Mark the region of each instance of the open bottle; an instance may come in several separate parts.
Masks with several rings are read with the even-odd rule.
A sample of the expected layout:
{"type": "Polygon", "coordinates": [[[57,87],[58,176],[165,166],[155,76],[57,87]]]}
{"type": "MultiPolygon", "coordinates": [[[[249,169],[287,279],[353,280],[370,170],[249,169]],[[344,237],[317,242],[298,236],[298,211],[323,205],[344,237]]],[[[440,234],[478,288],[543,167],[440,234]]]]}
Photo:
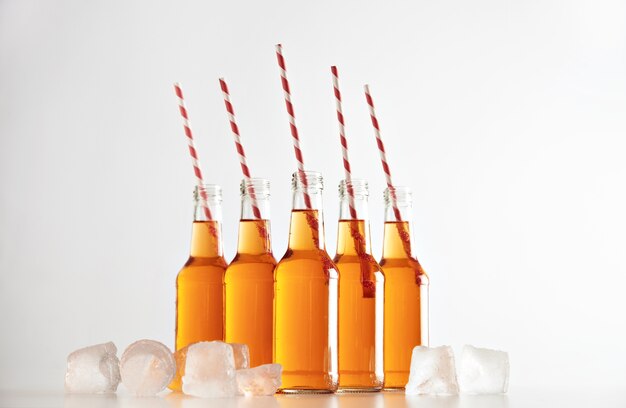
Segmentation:
{"type": "Polygon", "coordinates": [[[339,186],[340,208],[340,216],[338,224],[337,250],[334,260],[340,274],[339,291],[339,392],[373,392],[381,390],[383,383],[383,316],[384,294],[384,275],[380,266],[371,254],[370,230],[368,211],[368,183],[364,180],[353,179],[348,182],[342,180],[339,186]]]}
{"type": "Polygon", "coordinates": [[[264,179],[250,179],[241,181],[241,216],[239,227],[238,247],[236,255],[226,270],[224,283],[225,297],[225,341],[231,343],[242,343],[248,345],[250,354],[250,366],[254,367],[259,365],[272,363],[273,303],[274,280],[273,274],[276,263],[271,247],[269,213],[270,182],[264,179]]]}
{"type": "Polygon", "coordinates": [[[412,194],[408,187],[390,187],[385,190],[385,220],[382,258],[380,264],[385,274],[384,317],[385,324],[384,331],[384,389],[402,390],[408,381],[412,351],[415,346],[421,345],[428,346],[429,341],[428,328],[428,293],[429,279],[414,254],[411,230],[412,208],[412,194]]]}
{"type": "Polygon", "coordinates": [[[293,200],[288,248],[285,254],[276,267],[274,275],[275,282],[274,301],[274,362],[282,364],[283,370],[281,391],[288,393],[328,393],[336,391],[338,376],[337,368],[338,316],[338,272],[333,262],[326,252],[322,208],[322,196],[323,182],[321,174],[314,172],[294,173],[292,178],[293,200]]]}
{"type": "MultiPolygon", "coordinates": [[[[177,298],[176,303],[176,328],[175,349],[178,350],[192,343],[201,341],[224,340],[223,321],[223,279],[227,265],[223,255],[221,228],[221,187],[217,185],[203,185],[196,188],[194,192],[194,204],[195,204],[190,253],[189,258],[177,276],[176,283],[177,298]],[[202,201],[206,201],[209,211],[204,208],[202,201]],[[207,214],[212,214],[209,220],[207,214]]],[[[176,378],[169,386],[172,390],[181,391],[180,379],[176,378]]]]}

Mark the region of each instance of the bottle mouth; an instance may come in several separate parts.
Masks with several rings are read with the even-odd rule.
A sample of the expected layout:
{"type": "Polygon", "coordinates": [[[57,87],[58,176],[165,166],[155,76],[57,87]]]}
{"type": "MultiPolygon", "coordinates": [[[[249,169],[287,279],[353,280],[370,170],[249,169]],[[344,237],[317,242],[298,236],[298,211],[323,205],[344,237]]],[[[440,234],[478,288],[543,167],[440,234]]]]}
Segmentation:
{"type": "Polygon", "coordinates": [[[199,201],[200,195],[204,194],[209,201],[218,202],[222,202],[222,189],[220,185],[214,184],[203,184],[194,188],[194,193],[193,193],[195,201],[199,201]]]}
{"type": "Polygon", "coordinates": [[[338,186],[338,189],[340,197],[348,196],[350,188],[355,196],[368,197],[369,195],[369,189],[367,180],[363,179],[357,179],[353,178],[349,181],[344,180],[346,179],[341,180],[338,186]]]}
{"type": "Polygon", "coordinates": [[[386,204],[392,203],[391,202],[394,197],[396,202],[399,205],[410,205],[412,202],[412,191],[410,187],[404,186],[393,186],[385,188],[383,195],[386,204]]]}
{"type": "Polygon", "coordinates": [[[270,182],[268,179],[260,178],[251,178],[249,179],[242,179],[240,185],[240,192],[241,196],[248,195],[252,192],[258,197],[270,197],[270,182]]]}
{"type": "Polygon", "coordinates": [[[292,188],[295,190],[323,190],[323,178],[321,172],[311,171],[297,171],[292,174],[292,188]]]}

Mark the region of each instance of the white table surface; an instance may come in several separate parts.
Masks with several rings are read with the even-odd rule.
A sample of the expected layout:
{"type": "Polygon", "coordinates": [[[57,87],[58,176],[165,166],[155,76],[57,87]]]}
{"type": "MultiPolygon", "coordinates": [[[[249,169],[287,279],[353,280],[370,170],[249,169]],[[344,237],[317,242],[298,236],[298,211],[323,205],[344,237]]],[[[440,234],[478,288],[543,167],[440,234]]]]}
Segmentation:
{"type": "Polygon", "coordinates": [[[406,396],[402,393],[350,394],[334,395],[277,395],[273,397],[242,397],[218,399],[207,399],[195,398],[173,393],[167,393],[151,398],[139,398],[130,396],[122,391],[117,394],[103,395],[66,395],[62,392],[14,392],[4,391],[0,392],[0,407],[23,408],[39,407],[90,408],[203,408],[211,407],[222,408],[370,408],[390,407],[399,408],[403,407],[418,408],[526,408],[549,407],[565,408],[580,407],[605,408],[626,408],[626,387],[622,390],[610,390],[606,391],[573,389],[567,390],[552,390],[542,389],[516,390],[503,395],[440,397],[424,397],[406,396]]]}

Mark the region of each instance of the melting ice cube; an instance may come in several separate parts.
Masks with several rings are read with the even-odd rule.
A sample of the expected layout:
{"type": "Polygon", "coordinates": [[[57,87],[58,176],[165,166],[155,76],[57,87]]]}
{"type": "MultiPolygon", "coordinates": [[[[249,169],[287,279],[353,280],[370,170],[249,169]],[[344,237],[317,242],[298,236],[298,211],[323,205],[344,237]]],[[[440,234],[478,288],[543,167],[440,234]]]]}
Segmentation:
{"type": "Polygon", "coordinates": [[[247,396],[273,396],[281,384],[282,366],[279,364],[266,364],[260,366],[248,369],[241,369],[236,372],[239,389],[239,392],[247,396]]]}
{"type": "Polygon", "coordinates": [[[170,383],[174,376],[176,369],[176,364],[173,356],[168,347],[159,342],[151,340],[140,340],[131,344],[124,352],[121,358],[120,365],[120,370],[122,382],[134,395],[141,396],[152,396],[163,390],[170,383]]]}
{"type": "Polygon", "coordinates": [[[453,350],[448,346],[433,347],[417,346],[413,349],[412,355],[409,379],[405,389],[406,395],[451,395],[458,394],[458,386],[456,377],[453,350]]]}
{"type": "Polygon", "coordinates": [[[459,384],[461,392],[469,394],[486,394],[505,393],[508,387],[509,365],[509,360],[507,352],[481,348],[477,348],[470,345],[465,345],[462,352],[459,363],[459,384]]]}
{"type": "Polygon", "coordinates": [[[225,343],[217,341],[195,343],[187,346],[184,373],[182,377],[182,389],[185,394],[201,397],[227,397],[237,395],[238,391],[235,368],[235,361],[232,347],[225,343]]]}
{"type": "Polygon", "coordinates": [[[79,349],[69,354],[67,358],[67,367],[65,379],[65,390],[69,393],[100,393],[115,392],[120,381],[119,361],[116,355],[117,349],[113,342],[108,342],[79,349]]]}
{"type": "Polygon", "coordinates": [[[235,367],[237,370],[241,369],[245,369],[249,368],[250,357],[249,356],[249,349],[246,344],[234,343],[227,343],[232,347],[235,361],[235,367]]]}

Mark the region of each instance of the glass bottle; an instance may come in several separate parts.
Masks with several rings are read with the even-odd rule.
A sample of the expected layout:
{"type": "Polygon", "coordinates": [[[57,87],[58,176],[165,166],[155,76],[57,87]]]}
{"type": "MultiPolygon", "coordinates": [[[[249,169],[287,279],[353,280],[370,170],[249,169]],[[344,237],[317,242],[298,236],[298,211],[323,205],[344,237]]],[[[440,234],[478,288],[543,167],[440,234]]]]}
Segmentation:
{"type": "Polygon", "coordinates": [[[368,197],[368,183],[364,180],[353,179],[349,182],[342,180],[339,186],[340,208],[340,217],[338,225],[337,252],[334,261],[340,274],[339,291],[339,391],[348,392],[380,391],[383,384],[383,328],[384,276],[381,268],[371,254],[370,232],[367,201],[368,197]],[[353,191],[352,210],[349,190],[353,191]]]}
{"type": "MultiPolygon", "coordinates": [[[[195,189],[194,194],[195,205],[190,254],[189,258],[179,273],[176,280],[177,297],[176,306],[176,332],[175,347],[177,351],[191,343],[200,341],[223,340],[223,278],[227,265],[223,255],[221,228],[221,188],[217,185],[204,185],[195,189]],[[204,194],[213,219],[208,220],[200,199],[204,194]]],[[[171,389],[181,391],[180,379],[175,379],[170,385],[171,389]]]]}
{"type": "Polygon", "coordinates": [[[237,253],[227,269],[225,276],[225,341],[231,343],[243,343],[248,345],[250,353],[250,366],[254,367],[259,365],[272,363],[273,303],[274,280],[273,275],[276,262],[272,252],[270,237],[269,209],[270,185],[269,181],[264,179],[252,179],[241,181],[241,217],[239,225],[239,236],[237,253]],[[253,193],[259,213],[255,215],[252,198],[253,193]]]}
{"type": "Polygon", "coordinates": [[[303,172],[304,181],[297,172],[292,176],[293,201],[288,248],[275,270],[274,325],[274,362],[282,364],[283,370],[281,391],[289,393],[302,393],[311,392],[320,393],[336,391],[338,376],[337,368],[338,316],[338,273],[334,264],[326,252],[322,208],[322,196],[323,182],[321,174],[314,172],[303,172]],[[307,206],[307,196],[311,199],[307,206]]]}
{"type": "Polygon", "coordinates": [[[415,346],[420,345],[428,346],[428,291],[429,279],[414,255],[410,225],[412,217],[412,197],[410,189],[406,187],[392,187],[385,190],[384,196],[385,204],[385,220],[382,258],[380,262],[385,274],[384,329],[384,389],[403,389],[408,381],[412,351],[415,346]],[[397,221],[393,203],[394,196],[402,221],[397,221]]]}

